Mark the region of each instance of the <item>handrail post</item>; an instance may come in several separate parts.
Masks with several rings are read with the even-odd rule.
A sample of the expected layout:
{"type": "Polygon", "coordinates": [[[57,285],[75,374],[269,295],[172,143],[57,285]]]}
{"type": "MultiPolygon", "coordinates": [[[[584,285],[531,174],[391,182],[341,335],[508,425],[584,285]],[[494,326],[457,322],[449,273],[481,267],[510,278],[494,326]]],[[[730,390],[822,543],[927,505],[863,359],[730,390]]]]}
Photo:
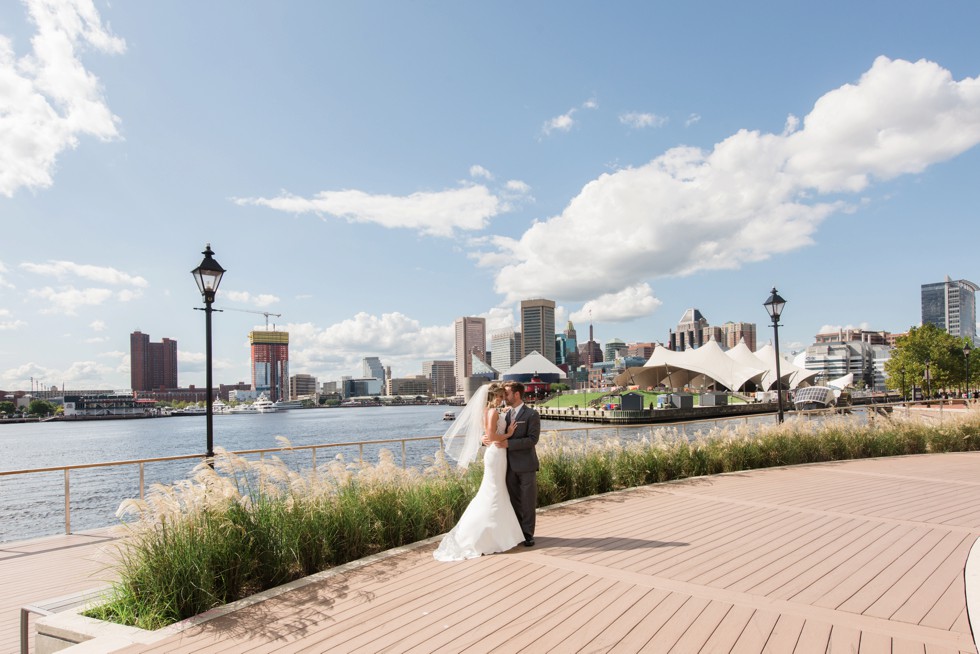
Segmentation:
{"type": "Polygon", "coordinates": [[[407,465],[406,450],[406,442],[403,437],[401,441],[402,456],[403,462],[403,469],[406,469],[407,465]]]}
{"type": "Polygon", "coordinates": [[[362,468],[364,463],[363,452],[363,443],[359,443],[359,463],[362,468]]]}
{"type": "Polygon", "coordinates": [[[65,534],[69,536],[71,532],[70,517],[70,469],[66,467],[64,471],[65,481],[65,534]]]}
{"type": "Polygon", "coordinates": [[[141,461],[139,464],[139,479],[140,497],[141,501],[145,499],[144,469],[144,462],[141,461]]]}

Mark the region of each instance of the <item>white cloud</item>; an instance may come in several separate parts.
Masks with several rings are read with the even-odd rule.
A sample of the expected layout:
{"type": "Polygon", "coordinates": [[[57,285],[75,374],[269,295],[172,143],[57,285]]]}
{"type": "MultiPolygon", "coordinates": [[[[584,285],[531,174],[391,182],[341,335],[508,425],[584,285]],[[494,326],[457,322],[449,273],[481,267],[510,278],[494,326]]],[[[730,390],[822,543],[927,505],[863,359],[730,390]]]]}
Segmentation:
{"type": "Polygon", "coordinates": [[[685,121],[685,127],[688,127],[701,121],[701,116],[696,113],[691,113],[685,121]]]}
{"type": "Polygon", "coordinates": [[[92,330],[96,332],[100,332],[105,331],[107,327],[105,322],[101,320],[95,320],[88,325],[92,330]]]}
{"type": "Polygon", "coordinates": [[[552,118],[545,122],[542,128],[542,132],[546,135],[550,135],[554,130],[567,132],[571,130],[575,123],[573,116],[576,110],[574,108],[563,114],[552,118]]]}
{"type": "Polygon", "coordinates": [[[491,249],[473,256],[483,265],[499,268],[495,288],[512,302],[523,297],[552,297],[567,301],[602,300],[653,279],[711,269],[731,269],[809,245],[814,232],[829,214],[850,208],[837,194],[864,189],[872,178],[886,179],[905,173],[913,173],[965,151],[980,142],[980,78],[953,81],[949,72],[928,61],[913,63],[879,58],[858,83],[833,90],[818,100],[800,130],[778,135],[742,130],[706,151],[690,147],[674,147],[645,165],[605,174],[586,184],[560,215],[534,224],[519,239],[491,238],[491,249]]]}
{"type": "Polygon", "coordinates": [[[48,301],[52,304],[49,308],[42,310],[42,313],[58,313],[68,315],[75,315],[81,306],[95,306],[103,303],[112,296],[112,290],[97,288],[76,289],[75,287],[70,286],[57,290],[50,287],[46,287],[39,289],[31,289],[28,294],[48,301]]]}
{"type": "Polygon", "coordinates": [[[85,343],[96,344],[110,341],[109,337],[91,337],[84,340],[85,343]]]}
{"type": "Polygon", "coordinates": [[[377,316],[361,312],[350,318],[322,329],[309,323],[287,325],[282,328],[290,333],[290,352],[291,368],[307,371],[323,380],[336,380],[345,375],[357,376],[361,375],[361,359],[367,356],[378,356],[384,365],[390,365],[396,377],[421,374],[421,363],[426,360],[452,360],[454,331],[453,325],[437,326],[423,326],[416,320],[397,312],[377,316]]]}
{"type": "Polygon", "coordinates": [[[323,191],[309,199],[284,193],[274,198],[233,198],[237,205],[263,206],[293,214],[326,214],[346,219],[355,223],[374,223],[389,228],[406,228],[437,236],[452,237],[455,230],[480,230],[486,227],[490,219],[502,210],[501,201],[484,185],[468,185],[458,188],[435,192],[417,192],[407,196],[374,195],[358,190],[323,191]]]}
{"type": "Polygon", "coordinates": [[[29,272],[40,275],[52,277],[60,280],[70,277],[75,277],[112,285],[125,285],[143,288],[148,286],[146,279],[137,275],[131,275],[111,267],[82,264],[66,261],[49,261],[45,263],[21,263],[20,267],[29,272]]]}
{"type": "Polygon", "coordinates": [[[483,178],[489,180],[493,180],[493,175],[487,169],[482,166],[478,165],[474,165],[470,167],[469,173],[471,177],[476,178],[483,178]]]}
{"type": "Polygon", "coordinates": [[[605,294],[593,300],[586,302],[579,311],[573,312],[570,317],[573,321],[623,322],[652,314],[663,302],[654,297],[651,287],[644,282],[627,288],[619,292],[605,294]]]}
{"type": "Polygon", "coordinates": [[[0,288],[14,288],[14,285],[6,281],[3,274],[9,271],[7,269],[2,262],[0,262],[0,288]]]}
{"type": "Polygon", "coordinates": [[[650,127],[660,127],[664,125],[668,122],[668,118],[651,113],[628,112],[619,116],[619,122],[633,129],[640,129],[650,127]]]}
{"type": "Polygon", "coordinates": [[[252,294],[246,291],[238,291],[228,290],[221,293],[222,299],[227,299],[233,302],[250,305],[262,308],[265,308],[280,301],[280,297],[270,294],[252,294]]]}
{"type": "Polygon", "coordinates": [[[850,324],[845,326],[839,325],[834,325],[826,324],[820,327],[816,334],[823,334],[836,333],[841,331],[856,330],[866,330],[870,329],[869,323],[865,322],[861,322],[857,326],[850,324]]]}
{"type": "MultiPolygon", "coordinates": [[[[19,319],[13,320],[0,320],[0,331],[14,331],[25,327],[29,324],[24,321],[19,319]]],[[[4,313],[0,311],[0,315],[4,315],[4,313]]]]}
{"type": "Polygon", "coordinates": [[[116,138],[118,118],[112,114],[105,101],[99,80],[83,66],[78,54],[89,48],[114,55],[125,51],[125,41],[111,34],[103,25],[92,0],[25,0],[29,18],[38,31],[31,40],[33,52],[18,58],[8,37],[0,35],[0,194],[12,197],[19,188],[47,188],[53,183],[52,174],[57,158],[63,151],[77,146],[79,136],[90,135],[105,140],[116,138]]]}
{"type": "Polygon", "coordinates": [[[599,105],[597,99],[591,98],[582,103],[582,108],[593,110],[598,108],[599,105]]]}

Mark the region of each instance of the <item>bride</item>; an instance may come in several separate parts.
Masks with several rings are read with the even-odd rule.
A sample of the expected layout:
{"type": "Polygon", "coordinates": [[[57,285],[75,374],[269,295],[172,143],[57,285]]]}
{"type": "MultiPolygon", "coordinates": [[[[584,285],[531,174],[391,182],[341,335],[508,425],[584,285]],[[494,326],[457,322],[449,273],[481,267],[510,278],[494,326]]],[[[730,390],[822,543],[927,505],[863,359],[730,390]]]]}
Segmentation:
{"type": "MultiPolygon", "coordinates": [[[[445,536],[434,554],[435,559],[441,561],[456,561],[508,550],[524,541],[524,536],[509,498],[505,482],[507,466],[507,450],[496,446],[485,447],[483,479],[477,493],[465,510],[456,526],[445,536]]],[[[456,460],[459,467],[464,468],[476,458],[484,433],[493,441],[500,441],[510,437],[516,428],[516,423],[507,431],[501,408],[504,395],[503,385],[495,382],[479,388],[454,424],[443,437],[445,449],[448,455],[456,460]]]]}

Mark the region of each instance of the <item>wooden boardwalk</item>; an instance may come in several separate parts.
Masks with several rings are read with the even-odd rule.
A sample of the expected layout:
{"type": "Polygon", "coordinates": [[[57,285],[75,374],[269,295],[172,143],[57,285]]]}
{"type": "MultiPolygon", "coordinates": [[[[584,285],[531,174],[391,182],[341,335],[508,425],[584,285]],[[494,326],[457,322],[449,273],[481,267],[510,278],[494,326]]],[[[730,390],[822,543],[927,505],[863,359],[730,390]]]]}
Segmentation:
{"type": "MultiPolygon", "coordinates": [[[[196,652],[593,652],[977,652],[966,611],[964,569],[970,549],[980,534],[980,452],[877,459],[760,470],[656,485],[581,501],[543,512],[538,519],[537,546],[452,564],[434,562],[432,541],[361,567],[318,576],[318,580],[175,633],[151,645],[133,644],[117,651],[177,654],[196,652]]],[[[14,616],[4,607],[3,634],[14,616]]],[[[73,554],[65,550],[61,565],[73,565],[73,554]]]]}

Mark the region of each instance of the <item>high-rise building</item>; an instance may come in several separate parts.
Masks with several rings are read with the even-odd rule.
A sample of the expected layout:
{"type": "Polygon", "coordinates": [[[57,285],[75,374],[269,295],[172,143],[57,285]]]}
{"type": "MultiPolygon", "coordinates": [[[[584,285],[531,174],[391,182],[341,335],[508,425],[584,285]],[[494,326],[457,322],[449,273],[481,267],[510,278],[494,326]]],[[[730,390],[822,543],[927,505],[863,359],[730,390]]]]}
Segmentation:
{"type": "Polygon", "coordinates": [[[492,366],[502,375],[521,359],[522,345],[521,333],[510,329],[493,331],[491,335],[492,366]]]}
{"type": "Polygon", "coordinates": [[[603,354],[601,346],[594,340],[594,327],[590,322],[589,329],[589,340],[579,347],[579,357],[581,364],[585,366],[587,370],[591,370],[595,364],[603,362],[603,354]]]}
{"type": "Polygon", "coordinates": [[[555,302],[547,299],[530,299],[521,302],[521,331],[523,343],[522,358],[535,351],[544,356],[548,361],[555,363],[556,359],[555,348],[555,302]]]}
{"type": "Polygon", "coordinates": [[[635,357],[647,360],[652,356],[655,349],[657,347],[655,343],[648,342],[629,343],[627,350],[627,357],[635,357]]]}
{"type": "Polygon", "coordinates": [[[723,342],[718,343],[725,349],[731,349],[737,346],[743,339],[746,345],[752,352],[756,351],[757,338],[756,333],[756,323],[734,322],[729,321],[722,326],[723,336],[723,342]]]}
{"type": "Polygon", "coordinates": [[[676,330],[669,330],[668,348],[673,351],[680,351],[700,347],[708,341],[705,332],[708,326],[708,322],[697,308],[692,308],[685,311],[678,324],[676,330]]]}
{"type": "Polygon", "coordinates": [[[980,288],[975,283],[965,280],[954,281],[947,275],[944,282],[921,285],[921,298],[922,324],[933,324],[953,336],[969,338],[972,344],[976,340],[976,293],[980,288]]]}
{"type": "Polygon", "coordinates": [[[177,342],[165,337],[160,343],[151,343],[148,335],[136,330],[131,335],[131,391],[142,391],[172,389],[178,388],[177,361],[177,342]]]}
{"type": "Polygon", "coordinates": [[[568,364],[568,370],[575,370],[578,366],[580,362],[578,351],[577,333],[571,320],[568,320],[564,334],[563,332],[566,352],[566,360],[563,362],[568,364]]]}
{"type": "Polygon", "coordinates": [[[423,375],[430,379],[432,383],[432,393],[436,396],[444,397],[456,395],[456,383],[454,371],[454,362],[446,360],[444,361],[427,361],[423,362],[422,367],[423,375]]]}
{"type": "Polygon", "coordinates": [[[604,349],[604,361],[614,361],[617,357],[624,356],[626,353],[628,348],[625,342],[618,338],[614,338],[606,342],[604,349]]]}
{"type": "Polygon", "coordinates": [[[375,378],[384,381],[385,379],[385,371],[383,365],[378,357],[366,357],[362,359],[362,378],[375,378]]]}
{"type": "Polygon", "coordinates": [[[311,397],[316,395],[317,391],[317,378],[311,375],[302,373],[289,377],[289,399],[294,400],[303,397],[311,397]]]}
{"type": "Polygon", "coordinates": [[[288,332],[276,331],[254,331],[249,333],[251,348],[252,380],[252,390],[260,393],[264,392],[268,394],[269,399],[274,402],[288,398],[289,389],[288,354],[288,345],[289,337],[288,332]]]}
{"type": "Polygon", "coordinates": [[[481,317],[460,317],[455,320],[455,342],[454,373],[457,392],[461,392],[463,388],[463,379],[472,376],[472,355],[477,356],[480,360],[485,360],[486,346],[486,319],[481,317]]]}

